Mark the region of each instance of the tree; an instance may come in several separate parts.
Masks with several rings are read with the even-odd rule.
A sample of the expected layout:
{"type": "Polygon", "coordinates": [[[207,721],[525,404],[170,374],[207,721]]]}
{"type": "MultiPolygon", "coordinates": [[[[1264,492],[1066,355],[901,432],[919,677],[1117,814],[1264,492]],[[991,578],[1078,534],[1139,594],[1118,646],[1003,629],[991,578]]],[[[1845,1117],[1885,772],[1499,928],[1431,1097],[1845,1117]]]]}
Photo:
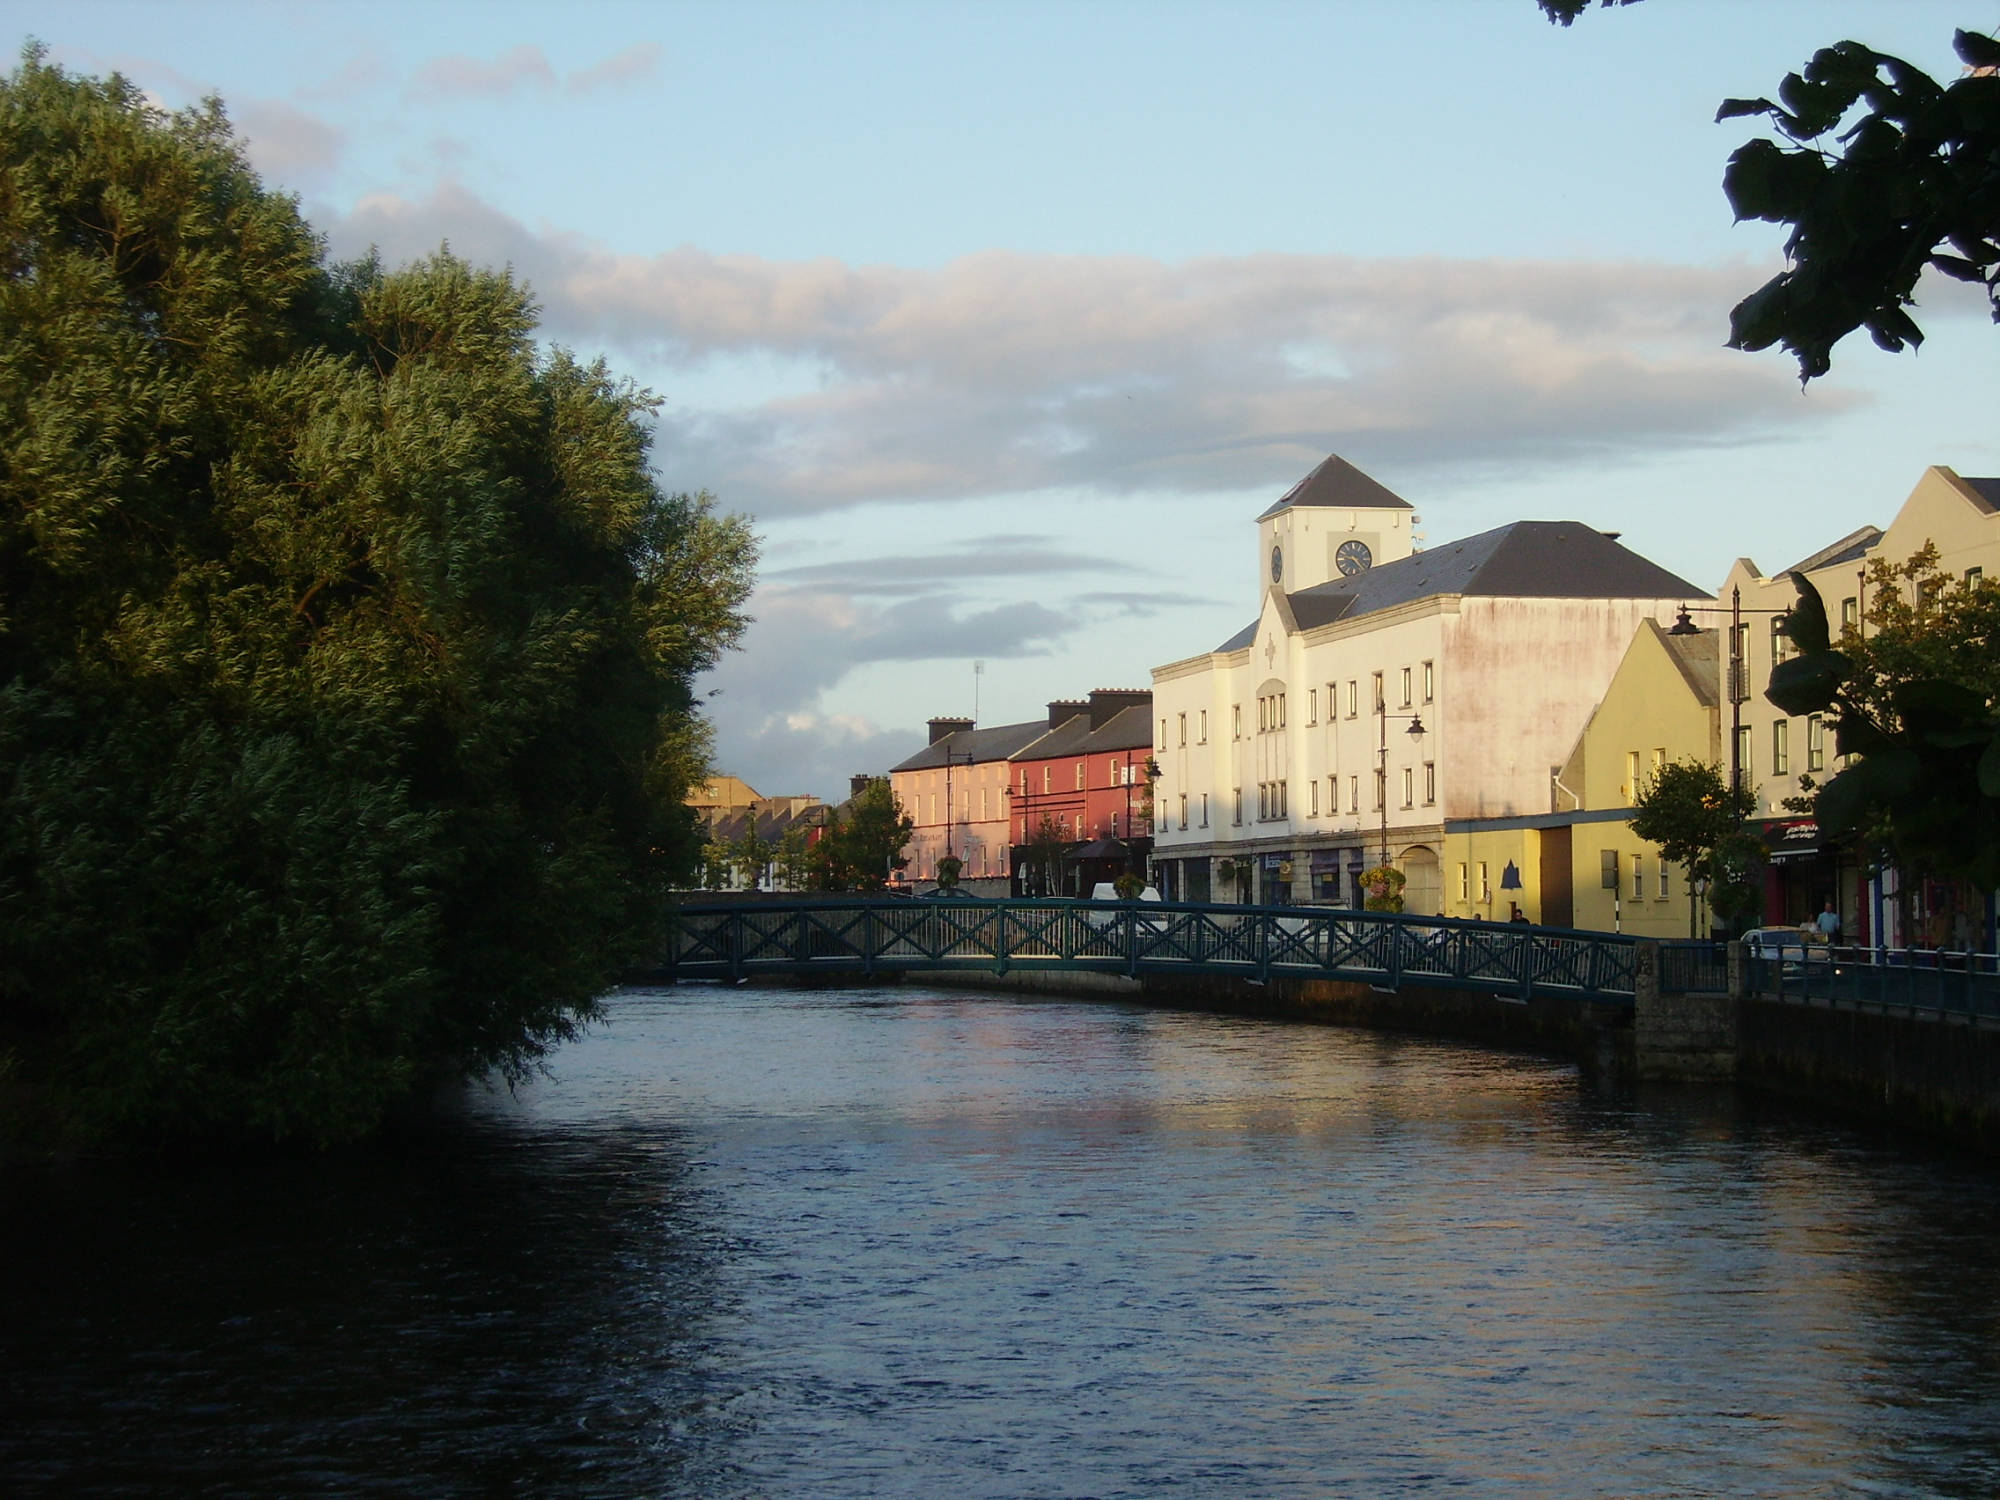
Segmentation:
{"type": "Polygon", "coordinates": [[[440,1074],[523,1073],[582,1022],[619,971],[656,953],[671,885],[691,873],[700,841],[683,799],[707,752],[692,682],[740,633],[755,543],[705,497],[662,494],[647,468],[652,398],[597,365],[533,346],[534,309],[523,287],[442,254],[404,270],[331,265],[291,198],[266,190],[245,164],[218,102],[167,117],[127,82],[67,76],[31,48],[0,93],[0,823],[0,1064],[47,1128],[83,1138],[246,1137],[321,1143],[365,1135],[395,1103],[440,1074]]]}
{"type": "Polygon", "coordinates": [[[907,868],[909,861],[904,851],[914,832],[914,820],[905,814],[899,799],[895,797],[886,778],[875,778],[845,805],[845,815],[835,808],[824,836],[814,847],[822,890],[884,890],[890,873],[907,868]]]}
{"type": "Polygon", "coordinates": [[[1867,631],[1844,629],[1838,647],[1833,644],[1822,599],[1804,575],[1791,575],[1800,596],[1786,627],[1801,653],[1774,668],[1766,698],[1789,714],[1826,713],[1832,720],[1839,755],[1857,757],[1815,790],[1815,816],[1824,832],[1884,848],[1905,871],[1968,880],[1983,891],[2000,886],[2000,691],[2000,591],[1940,573],[1935,551],[1927,546],[1900,566],[1878,559],[1870,565],[1867,631]]]}
{"type": "Polygon", "coordinates": [[[747,818],[743,836],[730,848],[731,859],[743,870],[746,887],[751,890],[760,890],[776,851],[776,846],[759,835],[756,822],[756,815],[753,811],[747,818]]]}
{"type": "Polygon", "coordinates": [[[1051,814],[1043,812],[1025,848],[1024,867],[1040,895],[1061,895],[1063,891],[1065,857],[1070,845],[1067,835],[1051,814]]]}
{"type": "MultiPolygon", "coordinates": [[[[1764,98],[1724,100],[1716,119],[1765,115],[1781,138],[1749,141],[1730,157],[1723,182],[1735,216],[1792,226],[1784,248],[1790,266],[1732,309],[1730,347],[1753,351],[1780,344],[1796,357],[1804,381],[1828,373],[1833,345],[1858,328],[1866,328],[1878,346],[1892,352],[1922,343],[1923,332],[1908,312],[1924,270],[1984,286],[1997,322],[2000,317],[2000,40],[1958,29],[1953,47],[1970,72],[1946,86],[1907,62],[1850,40],[1818,50],[1802,70],[1781,81],[1777,102],[1764,98]]],[[[1590,7],[1590,0],[1540,0],[1551,20],[1567,26],[1590,7]]]]}
{"type": "Polygon", "coordinates": [[[785,829],[776,846],[775,857],[779,879],[787,891],[798,891],[806,888],[810,880],[811,850],[809,829],[807,825],[795,820],[785,829]]]}
{"type": "Polygon", "coordinates": [[[1690,759],[1665,764],[1639,793],[1630,826],[1636,835],[1659,846],[1665,859],[1684,868],[1688,876],[1690,937],[1697,936],[1696,882],[1707,881],[1713,909],[1726,920],[1733,921],[1741,904],[1739,887],[1745,885],[1755,864],[1742,840],[1745,822],[1756,808],[1756,792],[1730,783],[1717,766],[1690,759]]]}

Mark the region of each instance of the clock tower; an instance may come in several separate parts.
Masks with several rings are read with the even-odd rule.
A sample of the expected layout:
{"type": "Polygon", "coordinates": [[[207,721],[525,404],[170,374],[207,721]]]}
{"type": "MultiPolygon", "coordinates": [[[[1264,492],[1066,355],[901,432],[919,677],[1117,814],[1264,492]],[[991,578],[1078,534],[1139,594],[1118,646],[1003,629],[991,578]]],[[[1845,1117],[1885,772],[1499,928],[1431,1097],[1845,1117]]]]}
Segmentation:
{"type": "Polygon", "coordinates": [[[1373,567],[1410,556],[1415,550],[1413,529],[1418,517],[1409,504],[1337,455],[1331,455],[1259,517],[1259,553],[1267,586],[1289,594],[1321,584],[1360,577],[1373,567]]]}

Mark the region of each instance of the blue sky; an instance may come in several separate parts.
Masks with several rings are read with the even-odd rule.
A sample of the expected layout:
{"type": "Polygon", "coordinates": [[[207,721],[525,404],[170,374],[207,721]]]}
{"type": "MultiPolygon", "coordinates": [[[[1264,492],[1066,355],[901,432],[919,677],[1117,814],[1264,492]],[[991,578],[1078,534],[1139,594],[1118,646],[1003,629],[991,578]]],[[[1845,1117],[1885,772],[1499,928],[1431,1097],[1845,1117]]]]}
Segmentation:
{"type": "Polygon", "coordinates": [[[1588,520],[1707,589],[1743,554],[1774,571],[1864,521],[1886,522],[1928,463],[2000,475],[1991,411],[2000,340],[1977,300],[1941,290],[1918,315],[1931,339],[1916,358],[1843,344],[1832,376],[1801,393],[1788,358],[1723,351],[1728,306],[1777,268],[1778,231],[1731,223],[1719,178],[1747,123],[1712,123],[1723,96],[1769,93],[1818,46],[1849,36],[1953,77],[1952,28],[2000,26],[2000,3],[1654,0],[1554,28],[1529,0],[1213,5],[112,4],[0,5],[18,41],[34,35],[68,68],[124,72],[169,107],[220,93],[267,179],[294,192],[336,251],[408,259],[438,246],[515,269],[537,289],[549,339],[605,357],[665,397],[656,458],[663,481],[753,516],[766,552],[747,648],[714,676],[719,760],[766,792],[840,793],[850,772],[882,769],[920,744],[923,718],[973,709],[990,724],[1039,715],[1046,699],[1147,682],[1150,666],[1211,648],[1255,612],[1252,517],[1327,451],[1339,451],[1417,506],[1433,543],[1521,518],[1588,520]]]}

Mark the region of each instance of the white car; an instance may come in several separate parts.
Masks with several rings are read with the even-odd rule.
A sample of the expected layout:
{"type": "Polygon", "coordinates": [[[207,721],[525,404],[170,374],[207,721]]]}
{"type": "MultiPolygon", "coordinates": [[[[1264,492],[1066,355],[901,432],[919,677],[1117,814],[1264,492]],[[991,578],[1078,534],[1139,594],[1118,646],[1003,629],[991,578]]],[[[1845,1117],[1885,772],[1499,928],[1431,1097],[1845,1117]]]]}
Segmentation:
{"type": "Polygon", "coordinates": [[[1750,955],[1755,958],[1779,961],[1787,971],[1795,971],[1805,963],[1831,963],[1833,951],[1829,945],[1808,939],[1798,927],[1781,927],[1757,928],[1745,933],[1742,939],[1750,955]]]}

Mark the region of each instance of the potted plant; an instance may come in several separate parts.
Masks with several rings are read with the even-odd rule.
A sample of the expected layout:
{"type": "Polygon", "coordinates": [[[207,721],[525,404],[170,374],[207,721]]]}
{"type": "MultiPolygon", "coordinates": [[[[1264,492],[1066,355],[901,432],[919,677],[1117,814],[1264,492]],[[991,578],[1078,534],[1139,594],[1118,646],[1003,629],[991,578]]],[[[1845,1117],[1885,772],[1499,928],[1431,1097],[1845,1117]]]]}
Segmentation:
{"type": "Polygon", "coordinates": [[[940,889],[949,891],[956,888],[963,866],[963,861],[954,856],[946,856],[939,859],[936,864],[936,880],[940,889]]]}

